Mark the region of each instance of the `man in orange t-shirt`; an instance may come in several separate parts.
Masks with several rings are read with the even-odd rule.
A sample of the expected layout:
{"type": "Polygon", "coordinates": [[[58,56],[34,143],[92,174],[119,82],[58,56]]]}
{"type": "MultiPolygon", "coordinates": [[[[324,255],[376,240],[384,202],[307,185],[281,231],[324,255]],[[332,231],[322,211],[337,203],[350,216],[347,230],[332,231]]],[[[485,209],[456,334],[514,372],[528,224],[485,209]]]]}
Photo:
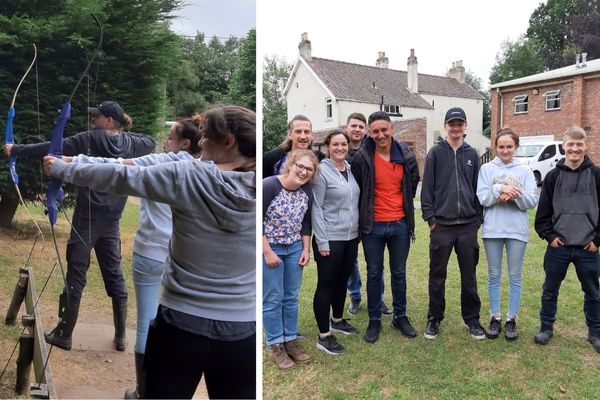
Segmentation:
{"type": "Polygon", "coordinates": [[[380,303],[381,299],[381,281],[384,265],[384,252],[387,245],[389,254],[391,282],[393,298],[393,313],[392,326],[397,329],[405,336],[411,338],[417,335],[406,314],[406,263],[415,226],[413,199],[420,179],[416,158],[405,143],[399,142],[393,138],[394,126],[388,114],[381,110],[370,115],[368,121],[369,136],[353,158],[351,164],[352,171],[361,189],[359,204],[359,226],[367,268],[367,295],[369,323],[363,339],[371,344],[377,341],[382,328],[380,303]]]}

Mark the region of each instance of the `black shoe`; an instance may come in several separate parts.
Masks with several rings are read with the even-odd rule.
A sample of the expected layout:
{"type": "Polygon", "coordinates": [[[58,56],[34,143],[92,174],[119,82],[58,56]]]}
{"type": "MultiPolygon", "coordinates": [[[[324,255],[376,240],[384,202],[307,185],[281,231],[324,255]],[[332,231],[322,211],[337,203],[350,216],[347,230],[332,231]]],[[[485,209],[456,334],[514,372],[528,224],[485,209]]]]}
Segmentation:
{"type": "Polygon", "coordinates": [[[534,340],[535,344],[545,345],[549,343],[550,339],[553,335],[553,326],[551,325],[542,325],[539,332],[535,335],[534,340]]]}
{"type": "Polygon", "coordinates": [[[516,327],[516,321],[514,318],[507,320],[505,324],[505,338],[508,340],[513,340],[517,339],[518,335],[516,327]]]}
{"type": "Polygon", "coordinates": [[[339,322],[334,322],[331,318],[330,320],[330,329],[331,331],[341,333],[345,335],[357,334],[359,333],[358,329],[349,324],[347,319],[343,319],[339,322]]]}
{"type": "Polygon", "coordinates": [[[417,333],[407,316],[403,316],[401,317],[393,317],[391,324],[393,328],[398,330],[405,336],[409,338],[413,338],[417,336],[417,333]]]}
{"type": "Polygon", "coordinates": [[[497,339],[501,331],[501,322],[500,320],[495,318],[496,317],[492,317],[490,321],[489,325],[487,329],[485,329],[485,336],[490,339],[497,339]]]}
{"type": "Polygon", "coordinates": [[[439,328],[441,321],[438,320],[434,318],[430,318],[427,323],[426,328],[424,333],[424,337],[427,339],[433,340],[437,337],[439,330],[439,328]]]}
{"type": "Polygon", "coordinates": [[[476,340],[480,340],[485,339],[485,333],[479,322],[479,320],[473,320],[468,324],[470,334],[472,338],[476,340]]]}
{"type": "Polygon", "coordinates": [[[590,332],[589,331],[587,339],[592,345],[595,350],[599,353],[600,353],[600,333],[596,333],[590,332]]]}
{"type": "Polygon", "coordinates": [[[317,349],[321,350],[331,355],[337,355],[345,352],[345,347],[339,343],[334,335],[329,335],[324,338],[318,336],[317,343],[317,349]]]}
{"type": "Polygon", "coordinates": [[[361,299],[351,299],[351,303],[348,309],[348,311],[349,313],[354,315],[358,313],[360,308],[361,303],[361,299]]]}
{"type": "Polygon", "coordinates": [[[379,334],[379,333],[382,329],[382,327],[381,320],[369,320],[369,323],[366,331],[364,335],[364,340],[369,343],[374,343],[378,340],[379,334]]]}
{"type": "Polygon", "coordinates": [[[393,311],[387,306],[383,300],[381,300],[380,305],[381,314],[385,316],[391,316],[393,315],[393,311]]]}

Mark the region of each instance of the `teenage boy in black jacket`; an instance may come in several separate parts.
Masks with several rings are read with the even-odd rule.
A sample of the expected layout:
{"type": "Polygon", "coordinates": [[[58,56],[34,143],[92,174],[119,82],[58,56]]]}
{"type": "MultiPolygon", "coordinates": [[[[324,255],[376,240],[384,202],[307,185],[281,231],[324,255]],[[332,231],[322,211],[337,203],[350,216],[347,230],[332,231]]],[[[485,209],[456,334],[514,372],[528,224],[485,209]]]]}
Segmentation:
{"type": "Polygon", "coordinates": [[[599,288],[600,258],[598,250],[600,243],[600,223],[599,219],[600,195],[600,168],[594,165],[585,153],[587,149],[586,132],[578,127],[570,127],[563,135],[563,147],[565,151],[565,159],[559,161],[555,168],[549,172],[544,180],[535,220],[535,228],[540,237],[549,243],[544,258],[545,280],[543,286],[540,315],[541,327],[534,339],[535,343],[545,346],[553,335],[553,325],[556,319],[557,300],[561,283],[565,277],[569,264],[573,263],[584,294],[584,313],[588,330],[588,340],[597,352],[600,352],[600,292],[599,288]]]}
{"type": "Polygon", "coordinates": [[[482,208],[476,195],[477,180],[480,164],[478,154],[471,146],[464,142],[463,136],[467,127],[467,119],[463,109],[456,107],[447,111],[444,125],[447,135],[445,140],[433,146],[427,154],[421,193],[421,206],[423,219],[428,222],[430,229],[430,257],[428,321],[424,335],[428,339],[436,339],[445,310],[445,285],[448,261],[453,248],[457,255],[461,278],[461,311],[463,319],[474,339],[484,339],[485,335],[479,321],[481,302],[477,292],[476,269],[479,256],[479,249],[477,241],[477,231],[483,220],[482,208]]]}

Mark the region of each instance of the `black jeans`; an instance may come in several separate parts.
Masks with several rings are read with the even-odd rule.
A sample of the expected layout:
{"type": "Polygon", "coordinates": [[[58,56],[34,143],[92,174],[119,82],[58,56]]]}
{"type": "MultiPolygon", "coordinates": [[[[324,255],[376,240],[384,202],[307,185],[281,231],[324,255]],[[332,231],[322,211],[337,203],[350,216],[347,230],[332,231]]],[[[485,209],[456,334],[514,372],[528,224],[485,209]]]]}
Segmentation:
{"type": "Polygon", "coordinates": [[[313,237],[313,248],[315,260],[317,264],[318,278],[317,287],[314,295],[313,308],[315,316],[320,333],[324,333],[329,332],[330,328],[329,319],[331,309],[333,318],[342,318],[343,314],[346,292],[347,281],[356,260],[358,249],[358,238],[347,241],[329,241],[330,251],[330,256],[322,256],[319,252],[313,237]]]}
{"type": "Polygon", "coordinates": [[[477,241],[478,222],[467,223],[469,224],[449,225],[437,224],[434,230],[430,232],[430,261],[429,284],[429,303],[428,318],[434,318],[440,321],[444,319],[445,305],[445,283],[447,275],[447,266],[453,248],[457,256],[461,278],[461,311],[463,319],[467,324],[474,320],[479,320],[481,302],[477,292],[476,267],[479,257],[479,247],[477,241]]]}
{"type": "Polygon", "coordinates": [[[600,333],[600,290],[599,286],[600,264],[600,256],[598,251],[592,252],[586,250],[581,247],[571,246],[561,246],[554,248],[548,245],[545,253],[544,262],[545,278],[542,291],[540,316],[542,325],[551,325],[556,321],[557,303],[560,286],[566,275],[569,265],[573,263],[584,294],[584,313],[589,332],[600,333]]]}
{"type": "Polygon", "coordinates": [[[165,399],[170,398],[191,399],[203,374],[208,392],[209,398],[226,399],[247,399],[256,397],[256,334],[238,341],[219,341],[185,331],[166,323],[159,312],[156,319],[150,325],[145,354],[144,368],[147,374],[145,397],[151,399],[156,398],[165,399]]]}
{"type": "Polygon", "coordinates": [[[121,267],[121,246],[119,226],[119,220],[92,219],[90,224],[89,220],[77,218],[73,220],[73,226],[67,246],[66,258],[67,262],[67,268],[66,279],[70,296],[80,299],[87,281],[86,276],[90,263],[90,254],[93,247],[102,275],[107,295],[112,298],[127,298],[128,294],[121,267]]]}

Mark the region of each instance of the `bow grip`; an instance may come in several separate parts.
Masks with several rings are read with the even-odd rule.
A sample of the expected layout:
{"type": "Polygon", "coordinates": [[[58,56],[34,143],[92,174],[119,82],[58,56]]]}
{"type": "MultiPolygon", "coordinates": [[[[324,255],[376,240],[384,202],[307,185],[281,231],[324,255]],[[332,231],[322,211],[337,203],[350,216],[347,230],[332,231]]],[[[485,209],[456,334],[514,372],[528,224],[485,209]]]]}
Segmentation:
{"type": "MultiPolygon", "coordinates": [[[[13,126],[13,122],[16,112],[14,107],[10,107],[8,113],[6,124],[5,137],[5,144],[14,144],[13,126]]],[[[16,156],[9,156],[8,165],[12,180],[17,186],[19,182],[19,178],[16,171],[16,156]]]]}

